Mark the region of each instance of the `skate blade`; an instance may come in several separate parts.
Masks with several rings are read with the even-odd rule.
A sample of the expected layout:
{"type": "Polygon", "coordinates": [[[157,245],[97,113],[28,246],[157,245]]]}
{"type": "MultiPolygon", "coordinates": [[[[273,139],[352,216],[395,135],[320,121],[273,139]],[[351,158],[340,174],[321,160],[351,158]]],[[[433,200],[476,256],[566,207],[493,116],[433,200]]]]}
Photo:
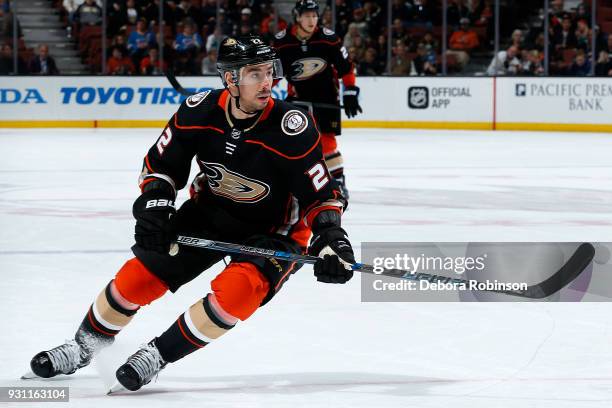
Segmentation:
{"type": "Polygon", "coordinates": [[[108,395],[114,394],[126,390],[126,388],[122,386],[119,382],[115,382],[108,391],[107,394],[108,395]]]}
{"type": "Polygon", "coordinates": [[[31,371],[29,371],[20,377],[20,379],[25,380],[35,379],[42,378],[35,374],[30,370],[31,371]]]}

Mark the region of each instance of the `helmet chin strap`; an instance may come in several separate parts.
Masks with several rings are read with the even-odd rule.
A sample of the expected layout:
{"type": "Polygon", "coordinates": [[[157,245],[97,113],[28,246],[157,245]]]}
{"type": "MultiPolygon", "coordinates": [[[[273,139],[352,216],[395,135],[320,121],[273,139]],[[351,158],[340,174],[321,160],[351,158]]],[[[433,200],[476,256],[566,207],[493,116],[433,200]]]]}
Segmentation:
{"type": "Polygon", "coordinates": [[[230,90],[230,94],[234,99],[236,108],[242,112],[248,115],[254,115],[261,111],[262,110],[250,111],[245,111],[245,110],[241,108],[239,100],[240,98],[240,93],[239,86],[235,84],[234,85],[238,93],[237,97],[233,95],[232,94],[230,90]]]}
{"type": "Polygon", "coordinates": [[[234,97],[235,101],[236,108],[242,112],[248,115],[252,115],[256,114],[262,110],[251,111],[253,112],[246,111],[240,107],[240,103],[239,101],[240,97],[240,93],[239,88],[237,88],[238,92],[238,95],[234,97]]]}

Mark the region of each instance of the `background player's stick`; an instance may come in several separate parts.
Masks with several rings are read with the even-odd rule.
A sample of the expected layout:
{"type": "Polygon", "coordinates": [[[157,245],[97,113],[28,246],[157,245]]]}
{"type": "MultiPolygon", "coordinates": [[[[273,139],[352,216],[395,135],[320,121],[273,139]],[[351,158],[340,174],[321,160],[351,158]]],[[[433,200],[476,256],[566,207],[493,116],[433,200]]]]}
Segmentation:
{"type": "MultiPolygon", "coordinates": [[[[550,277],[540,283],[528,286],[526,290],[508,290],[510,291],[492,289],[486,291],[521,297],[537,299],[545,298],[559,291],[579,276],[592,261],[595,254],[595,247],[589,243],[582,243],[566,263],[550,277]]],[[[267,257],[306,264],[315,264],[320,258],[314,256],[297,254],[289,252],[252,247],[236,244],[191,237],[179,236],[176,242],[183,245],[204,248],[217,251],[267,257]]],[[[353,271],[394,277],[403,279],[447,283],[452,283],[469,285],[470,280],[450,277],[422,272],[414,273],[398,269],[385,269],[380,273],[375,273],[372,265],[354,263],[352,267],[353,271]]],[[[170,253],[175,256],[178,252],[178,245],[172,245],[170,253]]]]}
{"type": "MultiPolygon", "coordinates": [[[[178,81],[174,73],[170,68],[164,73],[167,79],[174,89],[182,95],[189,97],[195,93],[184,88],[178,81]]],[[[343,109],[342,105],[329,104],[325,103],[302,101],[295,100],[290,102],[294,104],[304,106],[312,113],[312,108],[314,107],[328,109],[343,109]]]]}

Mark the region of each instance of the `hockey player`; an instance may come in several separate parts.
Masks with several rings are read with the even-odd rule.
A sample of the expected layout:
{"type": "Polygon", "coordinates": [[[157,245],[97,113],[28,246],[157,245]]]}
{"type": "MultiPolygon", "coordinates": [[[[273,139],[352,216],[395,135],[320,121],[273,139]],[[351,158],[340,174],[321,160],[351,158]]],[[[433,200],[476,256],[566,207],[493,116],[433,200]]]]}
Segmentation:
{"type": "MultiPolygon", "coordinates": [[[[128,260],[91,305],[73,340],[34,356],[31,362],[33,374],[43,377],[74,373],[77,369],[88,365],[97,351],[113,342],[114,337],[131,321],[140,308],[179,288],[222,259],[225,254],[209,250],[181,246],[178,252],[170,251],[178,233],[285,251],[304,252],[313,233],[308,252],[323,258],[313,267],[318,281],[343,284],[353,277],[349,265],[355,261],[352,247],[340,223],[345,202],[324,164],[318,132],[310,115],[288,103],[270,98],[273,79],[282,77],[282,67],[274,49],[254,37],[226,38],[219,49],[218,68],[225,88],[193,95],[182,104],[145,157],[139,181],[142,193],[133,204],[133,214],[136,220],[134,258],[128,260]],[[201,170],[191,184],[190,198],[175,212],[176,194],[188,181],[191,160],[195,156],[201,170]]],[[[231,261],[211,283],[211,291],[198,300],[161,334],[133,354],[115,373],[119,384],[129,390],[137,390],[149,382],[165,366],[205,346],[233,328],[238,321],[247,319],[260,307],[269,302],[299,265],[283,261],[235,254],[231,261]]]]}
{"type": "Polygon", "coordinates": [[[339,100],[339,86],[338,77],[342,79],[344,87],[343,102],[345,113],[350,119],[362,111],[358,101],[359,89],[355,84],[355,69],[341,40],[332,30],[318,27],[319,15],[319,7],[316,0],[298,0],[294,9],[295,24],[276,34],[273,45],[278,50],[283,66],[284,73],[289,84],[287,100],[299,105],[311,106],[314,117],[320,130],[324,157],[329,170],[340,186],[344,196],[348,200],[348,191],[346,187],[342,154],[338,151],[336,136],[341,134],[341,120],[339,100]]]}

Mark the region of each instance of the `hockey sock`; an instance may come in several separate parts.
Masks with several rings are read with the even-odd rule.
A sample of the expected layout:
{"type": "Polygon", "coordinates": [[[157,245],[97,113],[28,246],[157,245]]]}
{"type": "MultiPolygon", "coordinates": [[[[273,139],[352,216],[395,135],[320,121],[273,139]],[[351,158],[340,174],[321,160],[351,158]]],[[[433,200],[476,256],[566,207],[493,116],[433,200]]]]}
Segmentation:
{"type": "Polygon", "coordinates": [[[239,320],[245,320],[255,312],[269,291],[269,284],[267,280],[254,264],[247,263],[232,263],[211,282],[212,292],[194,304],[173,323],[162,335],[155,339],[155,343],[163,359],[168,362],[173,362],[203,347],[232,329],[239,320]]]}
{"type": "Polygon", "coordinates": [[[344,168],[342,155],[338,150],[332,153],[324,156],[325,161],[329,171],[332,176],[336,179],[341,179],[344,174],[344,168]]]}
{"type": "Polygon", "coordinates": [[[121,296],[115,285],[115,281],[113,279],[97,297],[93,304],[90,307],[77,333],[82,330],[89,332],[94,333],[98,336],[113,338],[124,327],[129,323],[138,310],[139,306],[128,301],[121,296]]]}

